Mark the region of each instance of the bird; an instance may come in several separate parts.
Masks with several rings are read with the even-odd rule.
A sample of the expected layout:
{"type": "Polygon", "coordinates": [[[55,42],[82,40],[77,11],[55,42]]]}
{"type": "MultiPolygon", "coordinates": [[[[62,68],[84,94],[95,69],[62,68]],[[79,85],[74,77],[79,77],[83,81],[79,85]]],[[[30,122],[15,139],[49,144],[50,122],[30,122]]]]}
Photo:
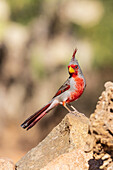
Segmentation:
{"type": "Polygon", "coordinates": [[[31,129],[35,124],[51,110],[57,106],[59,105],[63,105],[69,112],[72,112],[69,108],[68,104],[73,110],[73,112],[79,112],[71,105],[71,101],[72,102],[78,99],[82,94],[83,93],[86,86],[86,82],[83,74],[77,59],[76,59],[75,55],[77,51],[77,48],[76,48],[73,53],[72,58],[68,66],[68,69],[69,77],[64,83],[58,90],[54,96],[48,104],[47,104],[35,113],[32,115],[21,124],[21,127],[27,130],[31,129]]]}

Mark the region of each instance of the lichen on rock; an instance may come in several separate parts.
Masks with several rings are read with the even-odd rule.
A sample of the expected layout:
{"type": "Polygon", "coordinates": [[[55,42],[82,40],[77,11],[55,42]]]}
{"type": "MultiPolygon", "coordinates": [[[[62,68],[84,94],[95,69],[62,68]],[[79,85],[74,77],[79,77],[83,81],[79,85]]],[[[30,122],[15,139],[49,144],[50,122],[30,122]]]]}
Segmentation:
{"type": "Polygon", "coordinates": [[[112,82],[108,82],[106,83],[105,84],[105,91],[103,92],[102,93],[97,104],[95,112],[90,116],[89,133],[88,131],[89,135],[88,138],[86,142],[85,151],[89,152],[89,151],[93,150],[93,156],[95,160],[99,160],[101,159],[103,163],[102,164],[99,168],[101,169],[106,168],[109,164],[109,167],[111,162],[112,164],[113,154],[113,84],[112,82]]]}

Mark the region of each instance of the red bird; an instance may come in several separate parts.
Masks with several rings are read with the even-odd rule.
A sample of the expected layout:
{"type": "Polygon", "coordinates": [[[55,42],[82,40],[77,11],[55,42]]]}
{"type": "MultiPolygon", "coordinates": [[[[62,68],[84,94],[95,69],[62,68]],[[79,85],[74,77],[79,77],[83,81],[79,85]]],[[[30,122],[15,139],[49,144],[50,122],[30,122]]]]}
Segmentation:
{"type": "MultiPolygon", "coordinates": [[[[50,102],[38,111],[32,115],[26,120],[24,122],[21,126],[25,129],[26,128],[28,130],[34,126],[40,119],[52,109],[58,105],[60,104],[64,106],[69,112],[71,112],[69,108],[65,105],[76,100],[81,96],[85,88],[86,84],[85,79],[82,72],[78,62],[75,57],[75,55],[77,51],[77,49],[75,49],[74,54],[73,52],[72,58],[68,66],[68,71],[70,76],[69,77],[64,84],[60,87],[55,95],[50,102]]],[[[73,110],[77,112],[77,110],[71,105],[70,105],[73,109],[73,110]]]]}

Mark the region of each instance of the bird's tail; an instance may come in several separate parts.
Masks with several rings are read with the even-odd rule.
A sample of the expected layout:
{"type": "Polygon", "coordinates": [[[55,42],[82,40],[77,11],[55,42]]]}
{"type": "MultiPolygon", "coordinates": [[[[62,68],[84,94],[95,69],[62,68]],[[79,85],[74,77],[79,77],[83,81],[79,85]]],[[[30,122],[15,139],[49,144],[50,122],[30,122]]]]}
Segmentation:
{"type": "Polygon", "coordinates": [[[51,104],[51,102],[49,103],[42,108],[38,111],[32,115],[21,124],[21,127],[28,130],[34,126],[45,114],[51,110],[52,109],[48,109],[47,111],[47,109],[51,104]]]}

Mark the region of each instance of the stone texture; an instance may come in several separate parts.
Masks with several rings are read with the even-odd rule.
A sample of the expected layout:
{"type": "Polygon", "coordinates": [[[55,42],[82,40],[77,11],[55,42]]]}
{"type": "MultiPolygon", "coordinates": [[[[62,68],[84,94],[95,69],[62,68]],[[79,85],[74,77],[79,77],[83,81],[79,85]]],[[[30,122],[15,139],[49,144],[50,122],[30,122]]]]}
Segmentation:
{"type": "Polygon", "coordinates": [[[16,165],[17,170],[24,170],[28,169],[39,170],[39,169],[44,170],[63,170],[61,169],[69,170],[73,170],[77,169],[86,170],[90,169],[91,170],[96,169],[94,170],[103,169],[112,169],[113,165],[113,108],[113,83],[108,81],[105,85],[105,90],[99,98],[96,108],[95,112],[90,116],[90,122],[82,113],[76,114],[67,114],[60,124],[54,128],[50,134],[37,146],[27,153],[16,165]]]}
{"type": "MultiPolygon", "coordinates": [[[[66,167],[70,166],[74,159],[75,162],[77,161],[77,160],[86,158],[84,161],[85,163],[87,159],[87,153],[83,153],[83,149],[85,144],[85,140],[87,136],[88,126],[88,124],[89,120],[82,114],[75,114],[77,115],[71,114],[67,114],[60,124],[56,126],[48,136],[37,146],[30,151],[18,162],[17,161],[16,168],[18,170],[31,170],[29,169],[37,170],[42,168],[46,166],[49,162],[54,160],[56,165],[57,162],[59,162],[59,167],[62,161],[63,163],[66,167]],[[67,160],[69,160],[69,165],[67,163],[66,165],[66,159],[67,160]],[[77,151],[79,154],[76,153],[76,150],[79,150],[77,151]],[[77,154],[78,156],[78,157],[76,161],[77,154]],[[62,158],[62,159],[60,162],[60,158],[62,158]],[[82,157],[80,156],[81,154],[82,156],[82,157]],[[71,159],[72,156],[72,161],[71,159]]],[[[53,168],[53,163],[50,163],[50,167],[52,166],[53,168]]],[[[77,166],[76,163],[73,163],[77,166]]]]}
{"type": "Polygon", "coordinates": [[[92,158],[92,153],[85,153],[82,148],[80,149],[78,149],[74,151],[67,153],[61,155],[49,163],[43,168],[40,170],[76,170],[74,169],[81,170],[88,170],[89,166],[88,164],[88,160],[92,158]]]}
{"type": "Polygon", "coordinates": [[[95,159],[96,160],[101,160],[102,162],[101,166],[98,168],[102,169],[106,169],[109,165],[110,168],[110,164],[113,164],[113,125],[113,84],[112,82],[108,82],[106,83],[105,84],[105,90],[99,98],[99,100],[97,104],[95,112],[90,116],[90,117],[89,136],[87,140],[85,150],[88,151],[92,150],[93,152],[93,156],[95,159]]]}
{"type": "Polygon", "coordinates": [[[8,158],[0,158],[0,170],[14,170],[15,168],[15,166],[13,162],[11,162],[13,161],[8,158]]]}

